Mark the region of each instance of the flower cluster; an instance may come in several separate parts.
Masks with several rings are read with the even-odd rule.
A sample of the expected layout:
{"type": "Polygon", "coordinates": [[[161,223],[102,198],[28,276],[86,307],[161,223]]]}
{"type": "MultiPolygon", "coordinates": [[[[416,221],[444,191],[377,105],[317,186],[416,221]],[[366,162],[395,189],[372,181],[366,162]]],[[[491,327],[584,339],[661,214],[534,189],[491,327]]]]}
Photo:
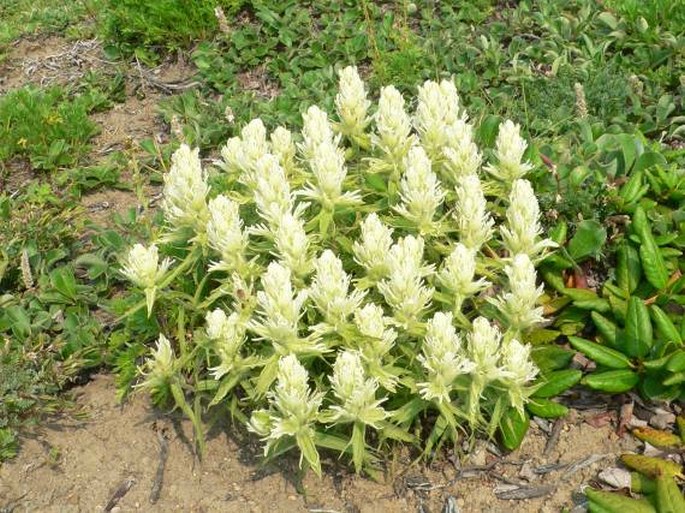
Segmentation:
{"type": "Polygon", "coordinates": [[[214,391],[207,378],[218,382],[210,406],[230,400],[230,407],[252,411],[248,426],[266,442],[266,454],[277,454],[295,444],[310,467],[320,472],[317,444],[349,450],[358,471],[372,459],[365,442],[366,429],[379,431],[379,439],[413,440],[418,420],[439,417],[430,441],[458,436],[460,425],[491,433],[506,410],[523,412],[538,373],[527,340],[544,321],[535,264],[555,245],[542,234],[538,201],[525,175],[533,166],[523,158],[527,147],[518,125],[506,120],[500,126],[492,162],[486,165],[452,81],[428,82],[419,87],[415,112],[407,112],[404,96],[392,86],[382,88],[377,109],[373,108],[356,67],[342,69],[333,117],[315,105],[305,111],[300,135],[278,126],[271,134],[260,119],[249,123],[223,147],[212,192],[197,151],[181,145],[164,180],[164,242],[172,245],[133,246],[121,270],[144,294],[149,313],[154,311],[155,298],[167,308],[157,310],[184,331],[186,320],[206,319],[202,330],[187,337],[179,333],[178,357],[164,334],[141,370],[146,389],[197,377],[205,394],[214,391]],[[159,258],[159,250],[178,256],[183,242],[188,246],[180,262],[159,258]]]}
{"type": "Polygon", "coordinates": [[[452,315],[441,312],[438,312],[428,323],[422,351],[418,358],[426,370],[428,380],[418,384],[419,392],[424,399],[447,403],[451,402],[451,394],[458,376],[469,373],[474,370],[475,364],[466,358],[462,345],[462,341],[453,324],[452,315]]]}
{"type": "Polygon", "coordinates": [[[130,249],[122,268],[122,273],[126,277],[135,285],[144,290],[146,297],[146,302],[148,313],[150,316],[154,303],[157,289],[170,266],[172,262],[170,258],[165,258],[160,264],[159,260],[158,247],[154,244],[147,247],[140,244],[136,244],[130,249]]]}
{"type": "Polygon", "coordinates": [[[367,115],[371,103],[366,96],[365,86],[358,73],[357,68],[353,66],[349,66],[339,72],[340,82],[339,91],[335,99],[336,109],[340,118],[338,129],[341,134],[353,138],[363,135],[364,131],[370,120],[367,115]]]}
{"type": "Polygon", "coordinates": [[[164,183],[162,209],[168,224],[176,229],[189,228],[200,238],[204,232],[209,215],[207,201],[209,190],[206,173],[203,171],[199,157],[199,149],[192,150],[183,143],[180,148],[172,155],[170,171],[164,175],[164,183]]]}
{"type": "Polygon", "coordinates": [[[400,192],[401,204],[394,208],[398,213],[414,224],[422,235],[429,233],[434,229],[434,218],[438,209],[442,203],[446,194],[443,190],[436,175],[431,169],[431,161],[421,146],[415,146],[409,152],[404,162],[405,170],[400,186],[400,192]]]}

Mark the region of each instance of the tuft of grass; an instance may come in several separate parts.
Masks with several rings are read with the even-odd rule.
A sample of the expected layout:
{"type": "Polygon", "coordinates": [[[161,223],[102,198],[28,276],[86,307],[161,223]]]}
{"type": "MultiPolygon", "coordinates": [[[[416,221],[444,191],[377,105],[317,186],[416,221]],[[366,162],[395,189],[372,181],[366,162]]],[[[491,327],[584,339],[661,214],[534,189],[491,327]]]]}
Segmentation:
{"type": "Polygon", "coordinates": [[[215,7],[222,7],[227,15],[232,15],[246,2],[244,0],[108,0],[101,17],[101,24],[105,37],[110,43],[108,49],[111,55],[126,57],[134,55],[144,61],[151,62],[158,60],[161,54],[189,47],[198,39],[208,39],[216,32],[218,25],[214,11],[215,7]]]}
{"type": "Polygon", "coordinates": [[[99,130],[96,124],[87,117],[92,105],[88,97],[83,96],[69,97],[65,88],[55,87],[44,89],[27,86],[20,89],[11,91],[0,99],[0,117],[3,121],[0,127],[0,175],[7,175],[7,163],[18,158],[28,159],[34,169],[50,170],[75,164],[86,154],[89,148],[88,142],[99,130]]]}
{"type": "MultiPolygon", "coordinates": [[[[64,2],[56,2],[52,0],[3,0],[0,4],[0,62],[5,58],[11,42],[19,37],[41,34],[49,34],[67,31],[69,26],[74,26],[76,21],[88,17],[93,18],[103,0],[72,0],[64,2]]],[[[82,26],[78,28],[82,30],[86,28],[82,26]]]]}

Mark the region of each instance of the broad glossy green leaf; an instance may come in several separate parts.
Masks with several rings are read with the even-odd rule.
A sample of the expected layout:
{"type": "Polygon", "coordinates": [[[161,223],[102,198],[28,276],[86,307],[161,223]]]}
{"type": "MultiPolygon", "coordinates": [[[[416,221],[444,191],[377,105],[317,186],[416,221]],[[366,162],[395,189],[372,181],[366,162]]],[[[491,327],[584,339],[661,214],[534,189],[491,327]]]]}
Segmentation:
{"type": "Polygon", "coordinates": [[[617,255],[617,262],[616,275],[618,286],[628,294],[632,293],[637,287],[640,281],[642,274],[639,252],[627,241],[623,241],[618,250],[617,255]]]}
{"type": "Polygon", "coordinates": [[[581,383],[596,390],[612,393],[621,393],[630,390],[636,386],[639,381],[639,375],[633,371],[625,369],[621,370],[616,370],[601,372],[596,372],[584,377],[581,383]]]}
{"type": "Polygon", "coordinates": [[[640,206],[635,211],[633,217],[633,226],[641,242],[639,250],[643,271],[649,283],[657,289],[660,290],[664,289],[668,281],[669,275],[662,255],[654,239],[653,234],[645,213],[640,206]]]}
{"type": "Polygon", "coordinates": [[[526,406],[527,410],[532,414],[538,417],[547,418],[557,418],[565,416],[569,410],[566,406],[550,400],[541,398],[533,398],[526,406]]]}
{"type": "Polygon", "coordinates": [[[578,337],[570,336],[569,341],[574,348],[580,351],[599,365],[614,369],[622,369],[631,368],[633,365],[629,358],[620,352],[591,341],[578,337]]]}
{"type": "Polygon", "coordinates": [[[544,384],[536,390],[532,397],[539,398],[547,398],[555,396],[570,388],[580,381],[582,377],[582,371],[575,369],[566,369],[562,370],[550,372],[538,379],[544,384]]]}
{"type": "Polygon", "coordinates": [[[619,343],[625,351],[628,356],[638,358],[644,358],[649,352],[652,346],[653,338],[652,326],[649,312],[642,299],[632,296],[628,302],[628,308],[626,318],[626,322],[623,339],[619,343]]]}
{"type": "Polygon", "coordinates": [[[591,317],[598,331],[607,343],[613,347],[615,347],[617,343],[617,338],[618,328],[615,323],[611,321],[597,312],[592,312],[591,317]]]}

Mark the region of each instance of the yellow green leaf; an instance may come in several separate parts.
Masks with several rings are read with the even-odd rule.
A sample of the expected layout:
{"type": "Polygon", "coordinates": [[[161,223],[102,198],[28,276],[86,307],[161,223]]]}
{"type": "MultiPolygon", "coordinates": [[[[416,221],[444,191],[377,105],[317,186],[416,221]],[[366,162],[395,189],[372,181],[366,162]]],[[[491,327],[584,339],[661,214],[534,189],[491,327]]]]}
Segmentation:
{"type": "Polygon", "coordinates": [[[679,447],[682,443],[680,437],[672,433],[666,431],[654,429],[649,427],[638,427],[633,430],[632,434],[639,439],[657,447],[679,447]]]}
{"type": "Polygon", "coordinates": [[[620,459],[626,466],[654,479],[661,475],[673,477],[683,477],[681,466],[672,461],[658,458],[635,454],[623,454],[620,459]]]}

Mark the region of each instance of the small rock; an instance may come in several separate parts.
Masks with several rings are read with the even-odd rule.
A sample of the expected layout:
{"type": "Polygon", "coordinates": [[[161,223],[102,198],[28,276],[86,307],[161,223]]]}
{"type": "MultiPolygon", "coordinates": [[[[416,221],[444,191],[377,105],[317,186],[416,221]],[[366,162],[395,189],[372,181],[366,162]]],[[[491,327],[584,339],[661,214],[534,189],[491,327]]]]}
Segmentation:
{"type": "Polygon", "coordinates": [[[639,418],[633,415],[628,422],[628,426],[631,428],[645,427],[648,425],[647,421],[639,419],[639,418]]]}
{"type": "Polygon", "coordinates": [[[630,488],[631,484],[631,475],[629,471],[615,467],[613,468],[609,468],[604,470],[598,474],[599,479],[616,489],[630,488]]]}
{"type": "Polygon", "coordinates": [[[522,465],[518,474],[520,478],[525,480],[529,482],[533,481],[537,476],[533,470],[531,463],[527,461],[522,465]]]}
{"type": "Polygon", "coordinates": [[[549,433],[551,429],[551,424],[548,420],[538,417],[533,417],[534,422],[544,433],[549,434],[549,433]]]}
{"type": "Polygon", "coordinates": [[[675,423],[676,417],[672,412],[660,409],[656,409],[656,414],[651,417],[649,421],[650,425],[655,428],[664,430],[669,428],[675,423]]]}
{"type": "Polygon", "coordinates": [[[486,465],[486,452],[485,448],[481,444],[481,446],[476,447],[472,453],[469,457],[469,463],[474,466],[482,466],[486,465]]]}
{"type": "Polygon", "coordinates": [[[662,449],[656,447],[647,442],[645,442],[645,446],[643,452],[645,456],[655,457],[660,458],[658,457],[663,457],[665,453],[662,449]]]}

